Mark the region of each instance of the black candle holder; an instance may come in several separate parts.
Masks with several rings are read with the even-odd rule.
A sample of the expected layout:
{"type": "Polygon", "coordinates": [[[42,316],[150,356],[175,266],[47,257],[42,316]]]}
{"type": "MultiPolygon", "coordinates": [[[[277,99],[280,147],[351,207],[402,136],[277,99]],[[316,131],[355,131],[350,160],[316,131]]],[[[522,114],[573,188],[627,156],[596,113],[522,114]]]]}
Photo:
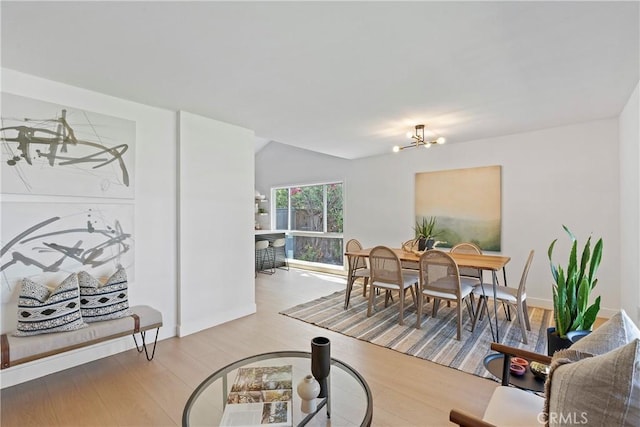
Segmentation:
{"type": "Polygon", "coordinates": [[[330,371],[331,360],[330,351],[330,340],[325,337],[316,337],[311,340],[311,372],[320,385],[320,392],[318,396],[320,398],[324,398],[328,396],[327,378],[330,371]]]}

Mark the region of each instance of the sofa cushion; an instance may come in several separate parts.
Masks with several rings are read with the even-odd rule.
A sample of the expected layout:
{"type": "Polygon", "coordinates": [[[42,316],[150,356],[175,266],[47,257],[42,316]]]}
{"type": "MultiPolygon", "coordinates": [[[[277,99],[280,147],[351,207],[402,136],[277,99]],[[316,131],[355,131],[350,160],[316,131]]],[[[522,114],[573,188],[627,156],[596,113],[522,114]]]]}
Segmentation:
{"type": "Polygon", "coordinates": [[[640,340],[636,339],[629,343],[604,354],[594,356],[571,349],[559,351],[554,354],[549,375],[545,385],[546,391],[545,414],[547,418],[547,425],[554,426],[573,424],[582,424],[608,426],[640,426],[640,340]]]}
{"type": "Polygon", "coordinates": [[[74,272],[64,280],[53,290],[44,285],[35,282],[27,278],[23,279],[18,300],[18,319],[17,328],[13,336],[25,336],[76,330],[87,326],[81,317],[79,291],[77,277],[74,272]]]}
{"type": "Polygon", "coordinates": [[[627,344],[635,339],[640,339],[640,331],[628,316],[624,310],[621,310],[595,330],[574,343],[570,348],[577,351],[589,353],[595,355],[600,355],[627,344]]]}
{"type": "Polygon", "coordinates": [[[483,416],[483,420],[496,426],[527,427],[542,425],[544,421],[542,415],[543,411],[544,399],[536,394],[513,387],[505,386],[499,386],[494,391],[483,416]]]}
{"type": "Polygon", "coordinates": [[[92,322],[116,319],[130,315],[128,296],[128,283],[126,274],[126,270],[122,267],[118,267],[115,273],[108,279],[104,285],[90,274],[84,271],[78,272],[78,278],[80,290],[80,295],[81,311],[84,321],[88,323],[92,322]]]}

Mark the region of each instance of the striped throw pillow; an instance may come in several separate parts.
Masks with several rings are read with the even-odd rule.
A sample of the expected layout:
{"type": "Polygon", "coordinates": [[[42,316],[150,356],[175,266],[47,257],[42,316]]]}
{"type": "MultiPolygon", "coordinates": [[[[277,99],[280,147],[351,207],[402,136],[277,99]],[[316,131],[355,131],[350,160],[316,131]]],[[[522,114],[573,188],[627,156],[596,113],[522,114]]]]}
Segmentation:
{"type": "Polygon", "coordinates": [[[73,273],[52,290],[46,286],[35,282],[27,278],[23,279],[18,301],[18,320],[17,329],[12,335],[17,336],[26,336],[76,330],[87,326],[81,317],[78,282],[76,274],[73,273]]]}
{"type": "Polygon", "coordinates": [[[128,295],[128,283],[125,268],[119,267],[115,273],[110,277],[104,285],[98,280],[88,273],[84,271],[78,272],[78,277],[80,292],[80,304],[83,320],[88,323],[119,318],[131,315],[129,308],[128,295]]]}

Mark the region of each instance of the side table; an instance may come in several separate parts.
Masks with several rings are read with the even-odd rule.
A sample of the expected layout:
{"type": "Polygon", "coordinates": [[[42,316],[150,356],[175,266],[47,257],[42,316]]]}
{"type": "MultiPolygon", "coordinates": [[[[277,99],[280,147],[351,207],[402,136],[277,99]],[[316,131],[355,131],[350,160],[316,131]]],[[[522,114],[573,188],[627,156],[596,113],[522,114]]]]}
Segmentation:
{"type": "Polygon", "coordinates": [[[505,355],[500,353],[487,355],[484,360],[484,366],[488,371],[502,382],[502,385],[512,385],[521,389],[537,392],[544,392],[544,380],[540,379],[533,374],[527,366],[524,376],[516,376],[511,374],[506,378],[502,378],[503,369],[505,361],[505,355]]]}

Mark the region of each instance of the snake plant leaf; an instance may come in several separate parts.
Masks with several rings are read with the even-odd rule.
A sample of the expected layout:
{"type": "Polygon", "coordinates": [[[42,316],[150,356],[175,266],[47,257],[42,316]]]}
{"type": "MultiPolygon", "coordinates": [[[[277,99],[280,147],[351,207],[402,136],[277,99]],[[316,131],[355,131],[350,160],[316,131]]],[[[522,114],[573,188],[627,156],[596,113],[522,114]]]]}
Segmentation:
{"type": "Polygon", "coordinates": [[[593,253],[590,264],[589,273],[589,280],[592,284],[592,290],[598,280],[594,277],[599,267],[601,260],[602,256],[603,242],[601,238],[597,242],[594,248],[593,253]]]}
{"type": "Polygon", "coordinates": [[[584,315],[582,329],[585,330],[591,330],[594,323],[597,317],[597,315],[600,309],[600,296],[598,296],[595,301],[586,311],[584,315]]]}
{"type": "Polygon", "coordinates": [[[587,270],[587,264],[589,263],[591,254],[590,249],[591,236],[590,238],[589,236],[582,252],[579,273],[578,281],[579,283],[582,279],[582,278],[587,270]]]}
{"type": "Polygon", "coordinates": [[[554,239],[556,240],[553,240],[549,247],[548,252],[548,257],[550,261],[550,265],[552,274],[554,281],[558,282],[557,281],[557,278],[558,274],[556,266],[553,264],[552,259],[552,253],[555,245],[558,239],[554,239]]]}

